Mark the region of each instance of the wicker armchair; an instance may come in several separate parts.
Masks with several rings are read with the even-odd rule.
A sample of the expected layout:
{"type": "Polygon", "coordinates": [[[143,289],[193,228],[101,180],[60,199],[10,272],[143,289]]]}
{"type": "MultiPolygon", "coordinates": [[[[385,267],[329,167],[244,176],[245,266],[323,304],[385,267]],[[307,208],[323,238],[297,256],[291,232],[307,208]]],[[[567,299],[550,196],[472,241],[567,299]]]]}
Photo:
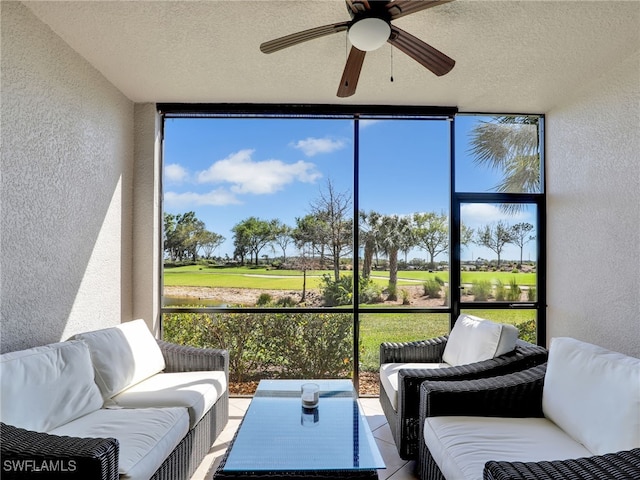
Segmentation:
{"type": "MultiPolygon", "coordinates": [[[[2,479],[37,479],[41,480],[67,478],[110,480],[118,480],[119,442],[113,438],[77,438],[51,435],[26,430],[2,423],[0,427],[0,452],[2,459],[2,479]]],[[[229,395],[227,390],[197,424],[187,434],[154,474],[151,480],[189,480],[227,423],[229,395]]],[[[228,378],[229,359],[227,350],[205,349],[177,345],[158,340],[166,365],[166,372],[223,370],[228,378]]]]}
{"type": "MultiPolygon", "coordinates": [[[[542,396],[546,366],[544,364],[530,369],[503,376],[469,381],[443,382],[426,382],[421,385],[420,432],[424,431],[425,418],[431,416],[489,416],[512,417],[542,417],[542,396]]],[[[557,461],[523,462],[488,461],[485,465],[483,473],[483,480],[623,480],[640,479],[640,449],[636,449],[597,456],[557,461]]],[[[420,435],[420,442],[417,469],[421,480],[446,480],[432,456],[425,442],[424,435],[420,435]]]]}
{"type": "MultiPolygon", "coordinates": [[[[514,351],[492,359],[470,364],[443,368],[417,369],[401,369],[398,378],[398,387],[397,410],[393,407],[392,403],[384,388],[380,384],[380,401],[389,424],[400,456],[405,459],[415,459],[418,453],[420,386],[425,380],[434,380],[449,381],[474,379],[501,375],[529,368],[547,362],[547,349],[518,339],[514,351]]],[[[448,336],[443,336],[427,340],[402,343],[384,343],[380,345],[380,364],[393,363],[441,363],[448,336]]]]}

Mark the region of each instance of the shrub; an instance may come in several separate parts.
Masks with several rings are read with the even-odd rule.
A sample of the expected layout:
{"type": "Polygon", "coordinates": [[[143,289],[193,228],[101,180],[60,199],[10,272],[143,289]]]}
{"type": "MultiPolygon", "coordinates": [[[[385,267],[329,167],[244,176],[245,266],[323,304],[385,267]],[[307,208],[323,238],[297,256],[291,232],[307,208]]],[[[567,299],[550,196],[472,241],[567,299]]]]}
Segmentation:
{"type": "Polygon", "coordinates": [[[359,302],[362,304],[367,304],[378,303],[383,301],[382,296],[382,288],[371,279],[360,278],[359,302]]]}
{"type": "Polygon", "coordinates": [[[278,306],[287,307],[294,307],[296,304],[295,300],[291,297],[290,296],[286,296],[281,298],[276,301],[276,305],[278,306]]]}
{"type": "Polygon", "coordinates": [[[271,304],[273,300],[272,296],[268,293],[261,293],[256,302],[257,307],[258,306],[265,306],[271,304]]]}
{"type": "Polygon", "coordinates": [[[441,296],[440,289],[441,291],[441,284],[437,281],[438,277],[434,279],[427,279],[423,284],[424,295],[433,298],[440,298],[441,296]]]}
{"type": "Polygon", "coordinates": [[[482,280],[472,284],[471,292],[474,297],[474,301],[484,301],[488,300],[491,295],[492,290],[492,286],[490,281],[486,280],[482,280]]]}
{"type": "Polygon", "coordinates": [[[252,378],[281,376],[290,377],[326,378],[345,376],[351,371],[352,339],[352,316],[348,314],[279,313],[275,314],[233,313],[180,313],[165,315],[163,325],[165,341],[206,348],[220,348],[228,350],[230,359],[229,365],[230,377],[237,382],[252,378]]]}
{"type": "Polygon", "coordinates": [[[536,301],[537,294],[536,289],[535,287],[530,287],[527,292],[527,300],[530,301],[536,301]]]}
{"type": "Polygon", "coordinates": [[[353,291],[352,275],[342,275],[337,281],[333,280],[332,276],[328,274],[323,274],[321,281],[320,290],[326,306],[350,305],[352,303],[353,291]]]}
{"type": "Polygon", "coordinates": [[[405,289],[401,289],[402,304],[405,305],[409,305],[410,303],[410,295],[409,291],[405,289]]]}
{"type": "Polygon", "coordinates": [[[495,289],[495,297],[496,301],[504,301],[506,297],[506,290],[504,284],[499,280],[498,279],[495,289]]]}
{"type": "Polygon", "coordinates": [[[509,285],[509,289],[507,293],[507,300],[510,301],[518,301],[520,300],[521,290],[517,283],[516,277],[512,277],[510,280],[509,285]]]}
{"type": "Polygon", "coordinates": [[[535,319],[531,319],[515,325],[519,332],[519,338],[530,343],[536,344],[537,335],[536,332],[536,323],[535,319]]]}

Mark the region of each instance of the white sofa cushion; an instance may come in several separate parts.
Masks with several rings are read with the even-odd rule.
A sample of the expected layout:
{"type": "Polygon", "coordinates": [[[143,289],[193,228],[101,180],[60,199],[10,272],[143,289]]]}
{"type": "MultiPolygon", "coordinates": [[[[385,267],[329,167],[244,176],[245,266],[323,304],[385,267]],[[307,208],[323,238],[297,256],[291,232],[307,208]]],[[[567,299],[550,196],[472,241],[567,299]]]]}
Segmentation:
{"type": "Polygon", "coordinates": [[[95,380],[104,398],[107,399],[145,379],[165,369],[164,357],[156,341],[143,320],[134,320],[117,326],[75,335],[73,339],[80,339],[88,344],[95,372],[95,380]]]}
{"type": "Polygon", "coordinates": [[[600,455],[640,447],[640,359],[628,356],[570,338],[553,338],[550,345],[548,362],[543,391],[543,413],[575,439],[583,444],[595,455],[600,455]]]}
{"type": "Polygon", "coordinates": [[[188,414],[185,408],[165,408],[161,409],[100,409],[49,432],[56,435],[91,438],[116,438],[119,442],[119,460],[118,469],[121,480],[148,480],[185,436],[188,431],[188,414]]]}
{"type": "Polygon", "coordinates": [[[443,353],[443,361],[453,366],[460,366],[490,359],[507,353],[515,349],[518,336],[518,329],[513,325],[497,323],[469,315],[460,315],[451,331],[443,353]]]}
{"type": "Polygon", "coordinates": [[[428,417],[425,422],[423,435],[427,446],[435,461],[446,478],[458,480],[482,480],[484,464],[489,460],[505,461],[536,462],[546,460],[558,460],[591,456],[590,452],[546,418],[509,418],[452,416],[450,417],[428,417]]]}
{"type": "Polygon", "coordinates": [[[389,363],[380,365],[380,381],[384,391],[389,399],[394,410],[397,411],[398,395],[398,385],[399,371],[402,369],[434,369],[450,367],[450,365],[446,363],[389,363]]]}
{"type": "Polygon", "coordinates": [[[131,387],[112,398],[117,405],[128,408],[165,407],[186,407],[189,413],[190,423],[190,428],[194,427],[197,423],[210,409],[227,389],[226,377],[224,371],[196,371],[192,372],[168,373],[159,373],[131,387]]]}
{"type": "Polygon", "coordinates": [[[0,418],[5,423],[30,430],[44,432],[98,409],[102,406],[103,401],[98,388],[94,381],[94,372],[87,346],[81,340],[52,344],[4,354],[0,356],[0,418]]]}

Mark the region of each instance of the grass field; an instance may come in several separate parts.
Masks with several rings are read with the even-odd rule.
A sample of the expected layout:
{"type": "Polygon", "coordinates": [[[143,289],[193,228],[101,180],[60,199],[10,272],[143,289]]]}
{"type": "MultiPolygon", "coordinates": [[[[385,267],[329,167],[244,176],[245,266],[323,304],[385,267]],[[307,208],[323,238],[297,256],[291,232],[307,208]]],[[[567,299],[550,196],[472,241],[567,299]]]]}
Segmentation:
{"type": "MultiPolygon", "coordinates": [[[[168,286],[227,287],[258,289],[289,290],[302,289],[303,272],[298,270],[277,270],[265,268],[238,267],[220,268],[210,268],[197,265],[171,268],[164,268],[164,284],[168,286]]],[[[486,272],[462,272],[462,284],[470,284],[483,280],[488,280],[495,284],[499,281],[507,285],[515,277],[519,286],[535,286],[536,273],[486,272]]],[[[449,272],[407,271],[399,271],[398,276],[398,285],[414,285],[438,277],[444,282],[449,282],[449,272]]],[[[319,287],[323,274],[333,274],[328,270],[315,271],[307,271],[307,288],[313,289],[319,287]]],[[[372,279],[383,286],[388,283],[389,271],[374,271],[371,275],[372,279]]],[[[344,271],[343,274],[350,275],[351,271],[344,271]]]]}

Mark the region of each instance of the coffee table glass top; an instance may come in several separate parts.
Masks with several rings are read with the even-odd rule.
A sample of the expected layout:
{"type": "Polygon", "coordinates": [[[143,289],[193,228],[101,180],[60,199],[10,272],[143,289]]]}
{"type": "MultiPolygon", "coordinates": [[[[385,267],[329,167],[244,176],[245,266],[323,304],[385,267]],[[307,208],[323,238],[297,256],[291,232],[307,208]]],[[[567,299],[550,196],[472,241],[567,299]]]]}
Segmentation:
{"type": "Polygon", "coordinates": [[[223,471],[268,471],[345,470],[368,470],[386,468],[365,417],[360,412],[352,382],[348,380],[262,380],[248,409],[229,453],[223,471]],[[320,385],[320,398],[318,407],[311,409],[303,409],[301,399],[300,386],[308,381],[320,385]]]}

